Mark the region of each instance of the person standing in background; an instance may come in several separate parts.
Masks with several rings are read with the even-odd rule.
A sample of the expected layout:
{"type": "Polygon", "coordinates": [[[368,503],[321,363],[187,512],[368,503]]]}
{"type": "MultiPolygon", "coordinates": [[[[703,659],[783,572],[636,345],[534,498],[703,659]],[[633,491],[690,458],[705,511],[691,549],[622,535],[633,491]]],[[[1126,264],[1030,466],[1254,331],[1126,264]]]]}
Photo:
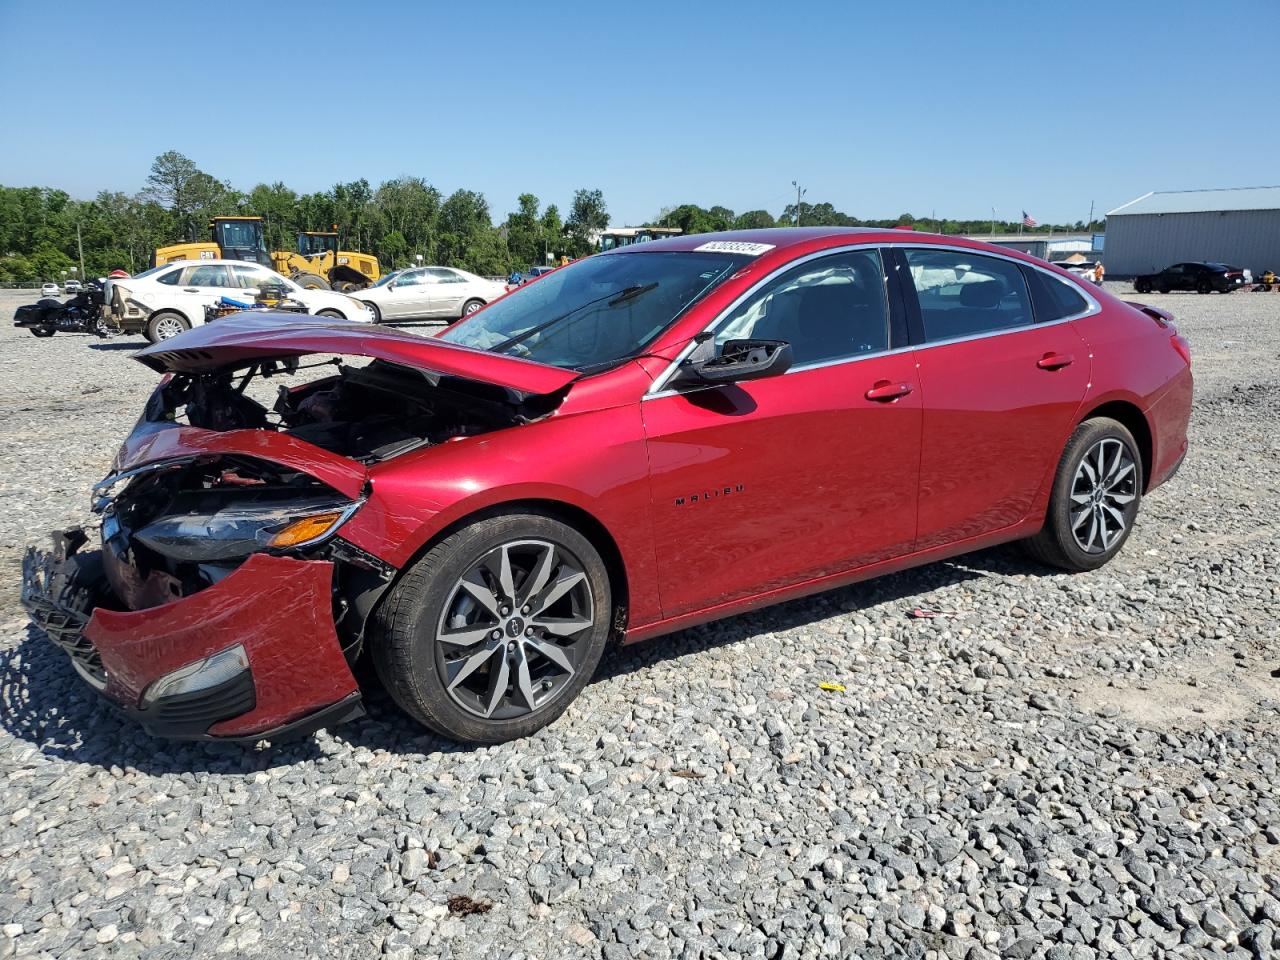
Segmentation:
{"type": "Polygon", "coordinates": [[[1100,287],[1102,286],[1105,274],[1105,268],[1103,263],[1100,259],[1095,265],[1094,270],[1093,282],[1100,287]]]}

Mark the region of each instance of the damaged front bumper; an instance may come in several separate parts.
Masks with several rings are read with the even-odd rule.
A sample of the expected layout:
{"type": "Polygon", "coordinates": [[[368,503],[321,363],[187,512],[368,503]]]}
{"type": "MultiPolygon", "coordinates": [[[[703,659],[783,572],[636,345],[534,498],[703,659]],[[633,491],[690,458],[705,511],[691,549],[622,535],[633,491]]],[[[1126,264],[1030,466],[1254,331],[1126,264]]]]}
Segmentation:
{"type": "Polygon", "coordinates": [[[29,550],[24,562],[22,601],[36,623],[70,658],[78,673],[107,700],[140,723],[153,735],[172,738],[245,742],[294,738],[364,714],[359,691],[338,637],[333,616],[333,562],[254,553],[241,566],[207,589],[162,605],[140,610],[119,610],[104,576],[100,550],[80,552],[87,539],[81,530],[55,534],[53,552],[29,550]]]}

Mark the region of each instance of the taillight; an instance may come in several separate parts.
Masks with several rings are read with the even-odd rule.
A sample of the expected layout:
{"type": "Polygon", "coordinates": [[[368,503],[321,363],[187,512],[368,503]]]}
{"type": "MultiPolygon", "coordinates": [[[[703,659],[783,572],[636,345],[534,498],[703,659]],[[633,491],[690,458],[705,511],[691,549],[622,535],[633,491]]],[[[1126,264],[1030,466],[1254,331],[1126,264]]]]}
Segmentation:
{"type": "Polygon", "coordinates": [[[1188,365],[1191,363],[1191,358],[1190,345],[1188,341],[1183,335],[1176,334],[1171,338],[1171,342],[1175,349],[1188,365]]]}

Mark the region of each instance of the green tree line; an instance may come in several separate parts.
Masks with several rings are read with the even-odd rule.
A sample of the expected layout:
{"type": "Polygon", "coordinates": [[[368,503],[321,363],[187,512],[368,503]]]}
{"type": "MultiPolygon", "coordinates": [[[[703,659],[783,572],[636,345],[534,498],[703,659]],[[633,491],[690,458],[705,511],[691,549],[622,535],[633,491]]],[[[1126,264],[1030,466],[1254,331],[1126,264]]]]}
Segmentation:
{"type": "MultiPolygon", "coordinates": [[[[119,267],[133,273],[147,267],[156,248],[183,241],[209,239],[208,220],[217,215],[261,215],[269,249],[293,249],[299,231],[328,229],[337,223],[342,248],[376,254],[385,270],[408,265],[419,255],[428,263],[459,267],[484,275],[502,275],[567,256],[578,257],[592,252],[595,234],[609,225],[606,203],[600,189],[576,190],[566,214],[531,193],[520,194],[517,208],[497,224],[483,195],[463,188],[447,196],[423,178],[408,176],[385,181],[375,188],[364,178],[312,193],[299,193],[282,182],[262,183],[245,192],[203,170],[182,154],[171,150],[155,158],[142,190],[133,195],[105,190],[91,200],[77,200],[61,189],[0,186],[0,282],[35,282],[78,275],[82,256],[86,275],[94,278],[119,267]]],[[[685,204],[661,209],[651,225],[678,226],[687,233],[796,225],[796,205],[786,207],[777,218],[764,209],[737,214],[726,207],[685,204]]],[[[917,219],[906,213],[891,220],[862,220],[836,210],[830,203],[803,204],[798,212],[801,225],[892,226],[903,223],[943,233],[986,233],[991,221],[917,219]]],[[[1070,225],[1041,225],[1032,233],[1087,229],[1083,222],[1070,225]]],[[[1017,223],[998,222],[996,232],[1016,232],[1017,223]]]]}

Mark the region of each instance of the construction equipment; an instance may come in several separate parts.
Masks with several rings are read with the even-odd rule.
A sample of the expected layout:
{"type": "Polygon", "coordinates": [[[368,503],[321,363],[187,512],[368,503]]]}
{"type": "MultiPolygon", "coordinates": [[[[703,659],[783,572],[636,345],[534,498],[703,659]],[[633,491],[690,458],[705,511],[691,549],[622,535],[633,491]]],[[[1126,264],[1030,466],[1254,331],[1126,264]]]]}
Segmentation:
{"type": "Polygon", "coordinates": [[[360,289],[376,282],[381,275],[378,259],[372,255],[338,250],[338,235],[335,224],[333,231],[307,231],[297,234],[297,252],[276,251],[271,254],[276,271],[291,276],[301,285],[306,286],[297,276],[307,274],[324,277],[332,288],[344,292],[360,289]]]}
{"type": "Polygon", "coordinates": [[[343,291],[358,289],[376,282],[381,275],[377,257],[363,253],[338,250],[336,224],[331,232],[299,232],[296,251],[266,251],[262,218],[254,216],[214,217],[209,223],[212,241],[180,243],[157,249],[153,257],[152,267],[185,260],[210,259],[238,259],[268,265],[307,289],[337,289],[343,291]]]}

